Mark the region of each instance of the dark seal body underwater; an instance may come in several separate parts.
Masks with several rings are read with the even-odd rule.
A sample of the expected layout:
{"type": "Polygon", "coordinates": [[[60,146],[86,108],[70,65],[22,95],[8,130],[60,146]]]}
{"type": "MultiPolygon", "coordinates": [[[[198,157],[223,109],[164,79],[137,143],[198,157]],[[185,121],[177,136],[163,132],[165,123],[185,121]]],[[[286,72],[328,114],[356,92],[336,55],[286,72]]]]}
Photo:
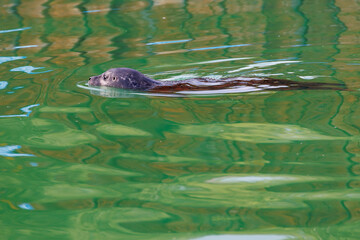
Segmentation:
{"type": "Polygon", "coordinates": [[[269,78],[247,77],[234,77],[222,79],[216,79],[198,78],[176,81],[160,81],[154,80],[133,69],[127,68],[112,68],[102,74],[95,76],[89,78],[88,84],[92,86],[103,86],[126,89],[155,92],[167,92],[190,91],[229,89],[239,86],[246,86],[264,89],[291,90],[304,89],[327,90],[346,90],[345,85],[334,83],[302,82],[269,78]]]}

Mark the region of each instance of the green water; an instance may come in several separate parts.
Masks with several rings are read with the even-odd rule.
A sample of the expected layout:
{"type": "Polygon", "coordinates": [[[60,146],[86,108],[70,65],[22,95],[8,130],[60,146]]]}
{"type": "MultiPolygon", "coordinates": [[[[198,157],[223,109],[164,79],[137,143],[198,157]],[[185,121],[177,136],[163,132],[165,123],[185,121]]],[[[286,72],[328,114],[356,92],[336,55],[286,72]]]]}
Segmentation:
{"type": "Polygon", "coordinates": [[[124,1],[0,0],[0,239],[185,239],[199,240],[288,239],[360,239],[360,132],[359,77],[360,63],[359,50],[360,2],[355,0],[330,1],[272,0],[265,1],[239,0],[210,1],[162,0],[124,1]],[[219,94],[166,96],[109,89],[90,89],[85,83],[90,76],[101,73],[111,67],[131,67],[157,79],[174,80],[198,77],[264,76],[299,81],[347,84],[348,90],[246,91],[234,94],[219,94]]]}

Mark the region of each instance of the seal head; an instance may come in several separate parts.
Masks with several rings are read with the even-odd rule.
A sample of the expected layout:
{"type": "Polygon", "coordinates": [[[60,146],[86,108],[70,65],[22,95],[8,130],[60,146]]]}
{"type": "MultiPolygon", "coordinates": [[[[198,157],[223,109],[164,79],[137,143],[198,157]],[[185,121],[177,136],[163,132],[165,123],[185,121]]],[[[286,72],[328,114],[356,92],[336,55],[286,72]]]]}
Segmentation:
{"type": "Polygon", "coordinates": [[[133,69],[127,68],[112,68],[100,75],[91,77],[89,79],[88,84],[94,86],[104,86],[118,88],[126,89],[141,90],[148,90],[152,88],[161,84],[160,82],[151,79],[147,77],[141,73],[133,69]]]}

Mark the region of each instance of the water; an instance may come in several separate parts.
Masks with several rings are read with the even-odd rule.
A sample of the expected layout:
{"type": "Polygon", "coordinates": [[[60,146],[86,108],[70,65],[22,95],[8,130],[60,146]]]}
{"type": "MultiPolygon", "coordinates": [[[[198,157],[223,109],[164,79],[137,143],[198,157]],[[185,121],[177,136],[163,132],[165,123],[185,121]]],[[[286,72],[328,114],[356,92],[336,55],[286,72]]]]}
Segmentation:
{"type": "Polygon", "coordinates": [[[190,239],[205,240],[272,239],[358,239],[360,226],[359,85],[359,2],[355,0],[337,1],[290,1],[284,0],[262,1],[186,1],[180,0],[120,1],[0,0],[0,171],[0,226],[2,239],[190,239]],[[348,90],[245,91],[234,93],[163,95],[111,89],[90,88],[85,84],[87,79],[112,67],[131,67],[159,80],[176,80],[198,77],[260,76],[302,81],[346,84],[348,90]]]}

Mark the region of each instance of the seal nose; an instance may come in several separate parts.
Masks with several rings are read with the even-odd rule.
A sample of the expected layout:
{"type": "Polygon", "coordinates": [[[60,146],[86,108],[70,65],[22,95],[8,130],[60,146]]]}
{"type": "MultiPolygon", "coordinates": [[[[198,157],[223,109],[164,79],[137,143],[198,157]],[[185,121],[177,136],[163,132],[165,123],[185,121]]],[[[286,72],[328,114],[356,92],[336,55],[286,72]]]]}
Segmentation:
{"type": "Polygon", "coordinates": [[[92,77],[89,77],[89,79],[90,81],[92,77]]]}

